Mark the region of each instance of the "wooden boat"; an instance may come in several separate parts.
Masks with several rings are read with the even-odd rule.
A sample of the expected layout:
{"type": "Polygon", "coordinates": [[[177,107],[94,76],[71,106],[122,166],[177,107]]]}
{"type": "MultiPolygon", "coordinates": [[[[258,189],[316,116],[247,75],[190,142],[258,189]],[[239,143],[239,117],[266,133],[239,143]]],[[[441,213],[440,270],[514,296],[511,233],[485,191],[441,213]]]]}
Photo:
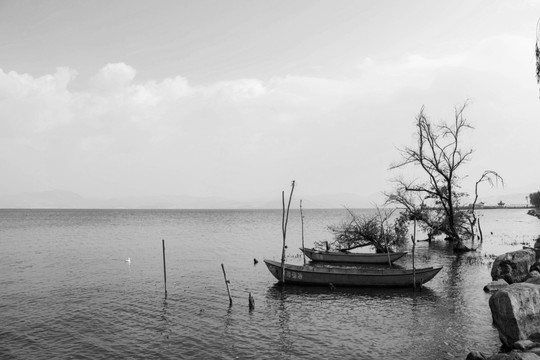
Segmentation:
{"type": "MultiPolygon", "coordinates": [[[[414,277],[412,269],[373,269],[354,267],[350,267],[299,265],[285,264],[285,283],[305,285],[318,285],[351,286],[374,287],[412,287],[415,281],[417,285],[424,284],[434,278],[443,266],[416,269],[414,277]]],[[[281,276],[282,272],[281,263],[273,260],[264,260],[272,275],[281,282],[281,276]]]]}
{"type": "Polygon", "coordinates": [[[388,253],[356,253],[333,251],[334,252],[326,251],[319,251],[314,249],[304,248],[299,249],[309,258],[313,261],[318,262],[347,263],[386,264],[390,261],[392,263],[407,254],[407,252],[401,252],[386,254],[388,253]]]}

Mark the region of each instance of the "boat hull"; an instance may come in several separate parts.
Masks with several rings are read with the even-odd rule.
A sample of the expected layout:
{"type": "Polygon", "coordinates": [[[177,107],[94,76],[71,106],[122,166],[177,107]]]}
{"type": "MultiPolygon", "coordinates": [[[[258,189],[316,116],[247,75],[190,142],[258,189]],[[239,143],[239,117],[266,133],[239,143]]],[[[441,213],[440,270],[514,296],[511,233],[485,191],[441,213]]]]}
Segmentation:
{"type": "MultiPolygon", "coordinates": [[[[424,284],[434,278],[443,267],[433,267],[417,269],[414,274],[412,269],[405,270],[401,269],[366,269],[356,268],[334,267],[312,266],[308,265],[302,266],[297,265],[285,264],[285,283],[305,285],[324,285],[365,287],[411,287],[416,283],[417,285],[424,284]]],[[[269,260],[264,260],[269,270],[276,279],[281,282],[282,267],[280,262],[269,260]]]]}
{"type": "Polygon", "coordinates": [[[299,249],[309,258],[313,261],[318,262],[341,263],[353,263],[376,264],[386,264],[390,261],[392,263],[407,254],[407,252],[389,253],[352,253],[330,252],[318,251],[313,249],[301,248],[299,249]]]}

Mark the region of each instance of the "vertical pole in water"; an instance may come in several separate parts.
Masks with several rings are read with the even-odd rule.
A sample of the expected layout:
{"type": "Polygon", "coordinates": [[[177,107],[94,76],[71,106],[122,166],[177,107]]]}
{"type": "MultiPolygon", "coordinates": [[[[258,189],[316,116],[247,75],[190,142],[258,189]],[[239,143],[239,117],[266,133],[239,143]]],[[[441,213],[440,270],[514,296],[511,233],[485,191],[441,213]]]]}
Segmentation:
{"type": "Polygon", "coordinates": [[[283,243],[281,263],[281,267],[282,271],[281,276],[281,283],[285,283],[285,260],[286,238],[286,233],[288,222],[288,218],[290,206],[291,201],[295,185],[295,181],[293,179],[291,186],[291,191],[289,197],[287,208],[285,208],[285,204],[284,191],[282,191],[282,206],[283,210],[282,215],[282,225],[283,243]]]}
{"type": "MultiPolygon", "coordinates": [[[[300,212],[301,216],[302,234],[302,249],[306,248],[305,247],[304,242],[304,219],[302,207],[302,200],[300,200],[300,212]]],[[[304,252],[302,252],[303,254],[303,260],[305,266],[306,264],[306,257],[304,252]]]]}
{"type": "Polygon", "coordinates": [[[229,281],[227,279],[225,269],[223,264],[221,264],[222,269],[224,276],[226,286],[229,298],[230,304],[231,307],[232,305],[232,299],[230,293],[229,285],[229,281]]]}
{"type": "Polygon", "coordinates": [[[250,291],[248,297],[248,302],[249,310],[250,312],[254,310],[255,306],[255,302],[253,297],[250,291]]]}
{"type": "Polygon", "coordinates": [[[165,246],[164,239],[162,239],[163,258],[164,278],[164,282],[165,294],[165,299],[167,298],[167,294],[166,277],[166,268],[165,251],[165,246]]]}
{"type": "Polygon", "coordinates": [[[411,236],[411,239],[413,243],[412,251],[412,255],[413,275],[413,288],[416,289],[416,280],[415,257],[416,237],[416,214],[414,220],[414,225],[413,236],[411,236]]]}
{"type": "Polygon", "coordinates": [[[285,283],[285,270],[284,266],[285,260],[286,237],[285,216],[285,208],[284,191],[282,191],[282,229],[283,243],[282,247],[281,268],[281,283],[285,283]]]}

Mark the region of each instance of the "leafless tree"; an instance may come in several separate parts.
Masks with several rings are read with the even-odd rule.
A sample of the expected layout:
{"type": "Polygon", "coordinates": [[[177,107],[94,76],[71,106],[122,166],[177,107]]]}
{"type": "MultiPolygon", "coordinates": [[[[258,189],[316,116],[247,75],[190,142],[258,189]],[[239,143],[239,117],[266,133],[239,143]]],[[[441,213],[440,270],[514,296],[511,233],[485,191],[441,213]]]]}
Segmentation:
{"type": "Polygon", "coordinates": [[[496,171],[486,170],[475,184],[475,196],[470,208],[469,215],[467,218],[470,227],[469,231],[469,235],[473,240],[476,236],[475,229],[478,228],[480,241],[483,242],[483,237],[479,219],[476,215],[476,206],[479,195],[478,192],[478,186],[484,182],[488,182],[492,187],[499,184],[504,185],[504,180],[496,171]]]}
{"type": "MultiPolygon", "coordinates": [[[[400,199],[407,199],[406,194],[414,193],[420,200],[421,207],[415,209],[417,218],[431,229],[431,235],[444,234],[451,240],[455,241],[455,248],[459,250],[466,249],[462,240],[463,225],[467,223],[467,213],[461,209],[460,200],[467,194],[459,191],[461,178],[458,173],[459,169],[470,160],[473,150],[461,147],[463,132],[473,128],[464,116],[467,103],[455,108],[454,118],[451,123],[434,124],[426,117],[423,106],[416,118],[416,128],[417,142],[415,146],[401,149],[402,160],[392,165],[390,169],[397,169],[410,165],[420,167],[427,180],[421,181],[416,180],[408,182],[398,179],[394,197],[386,195],[389,200],[400,203],[400,199]],[[418,212],[419,208],[427,211],[418,212]]],[[[487,171],[478,182],[494,178],[503,180],[494,171],[487,171]]]]}

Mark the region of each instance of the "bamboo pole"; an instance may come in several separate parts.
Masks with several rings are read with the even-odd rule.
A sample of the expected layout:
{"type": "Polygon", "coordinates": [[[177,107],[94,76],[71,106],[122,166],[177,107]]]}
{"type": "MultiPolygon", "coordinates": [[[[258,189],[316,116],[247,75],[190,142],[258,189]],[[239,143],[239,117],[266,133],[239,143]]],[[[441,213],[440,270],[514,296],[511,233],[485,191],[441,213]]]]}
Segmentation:
{"type": "Polygon", "coordinates": [[[413,244],[412,251],[413,273],[413,288],[416,289],[416,284],[415,261],[415,257],[416,237],[416,216],[414,219],[414,225],[413,236],[411,236],[411,237],[413,244]]]}
{"type": "Polygon", "coordinates": [[[163,258],[164,279],[165,298],[166,300],[167,296],[167,292],[166,277],[166,269],[165,244],[164,239],[162,239],[163,258]]]}
{"type": "Polygon", "coordinates": [[[232,306],[232,298],[230,293],[229,284],[230,283],[229,280],[227,280],[225,269],[223,264],[221,264],[222,269],[226,286],[227,291],[229,299],[229,306],[232,306]]]}
{"type": "Polygon", "coordinates": [[[282,227],[283,241],[282,252],[281,265],[282,271],[281,278],[281,282],[285,284],[285,260],[286,238],[286,230],[287,230],[289,210],[293,192],[294,190],[295,182],[293,179],[292,183],[287,208],[285,208],[285,204],[284,191],[282,191],[282,227]]]}
{"type": "MultiPolygon", "coordinates": [[[[302,246],[303,250],[305,248],[304,241],[304,219],[302,205],[302,200],[300,200],[300,208],[301,220],[302,238],[302,246]]],[[[306,257],[304,252],[302,252],[303,256],[304,267],[306,264],[306,257]]]]}
{"type": "Polygon", "coordinates": [[[285,270],[284,268],[285,258],[286,234],[285,227],[285,208],[284,191],[282,191],[282,232],[283,242],[282,247],[281,268],[281,283],[285,283],[285,270]]]}

